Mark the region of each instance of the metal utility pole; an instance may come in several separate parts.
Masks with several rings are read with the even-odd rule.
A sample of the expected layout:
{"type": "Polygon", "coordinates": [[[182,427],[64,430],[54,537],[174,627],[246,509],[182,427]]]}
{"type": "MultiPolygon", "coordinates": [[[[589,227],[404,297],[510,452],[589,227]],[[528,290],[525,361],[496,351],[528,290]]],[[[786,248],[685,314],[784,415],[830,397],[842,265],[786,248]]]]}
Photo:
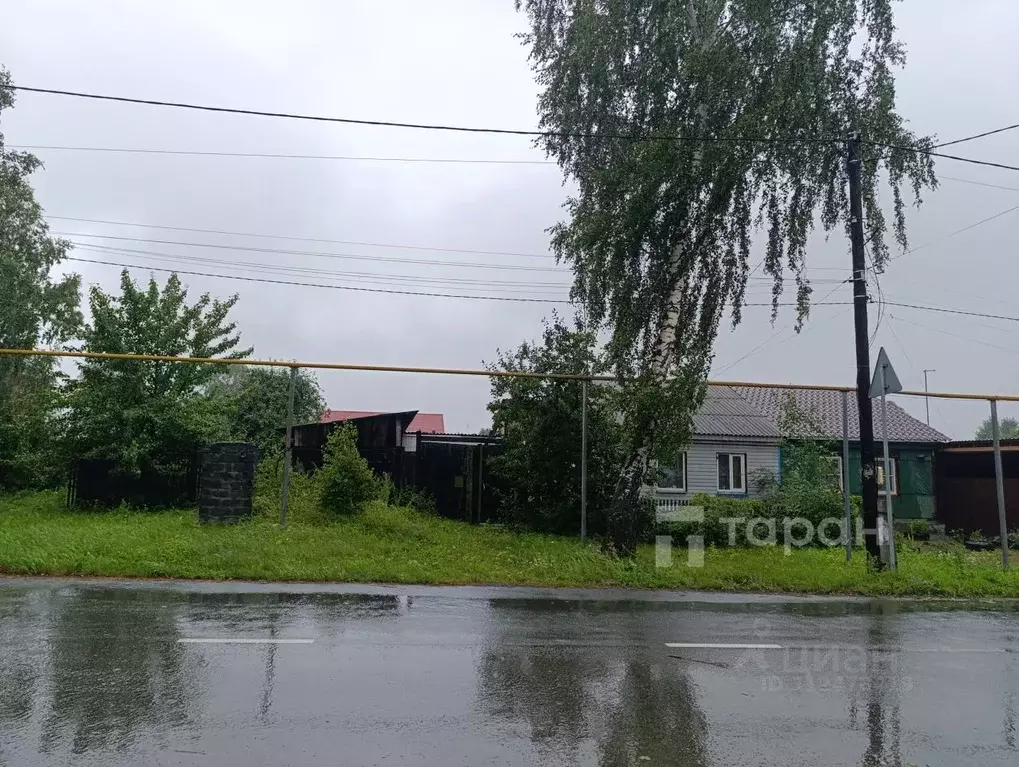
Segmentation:
{"type": "Polygon", "coordinates": [[[1003,569],[1009,569],[1009,549],[1006,511],[1004,495],[1003,474],[1000,440],[1000,432],[997,411],[997,401],[993,399],[990,402],[996,485],[996,489],[1000,531],[1003,569]]]}
{"type": "Polygon", "coordinates": [[[926,418],[926,422],[929,427],[930,424],[929,403],[928,390],[928,373],[937,371],[934,369],[923,369],[924,383],[925,400],[926,418]]]}
{"type": "Polygon", "coordinates": [[[850,206],[850,229],[852,252],[854,298],[854,317],[857,375],[857,397],[859,421],[862,486],[862,512],[865,545],[868,561],[881,568],[880,549],[877,535],[878,519],[878,492],[874,458],[874,438],[872,404],[870,397],[871,382],[868,335],[866,274],[862,195],[862,161],[860,155],[858,134],[854,133],[848,141],[848,170],[850,206]]]}
{"type": "Polygon", "coordinates": [[[292,467],[292,435],[294,416],[294,405],[298,368],[295,366],[290,368],[290,375],[288,395],[286,428],[285,433],[285,455],[283,469],[280,526],[285,528],[287,516],[289,495],[289,486],[292,467]]]}
{"type": "Polygon", "coordinates": [[[887,411],[886,405],[888,385],[887,380],[887,365],[883,353],[878,360],[881,389],[881,407],[885,503],[886,519],[886,527],[888,538],[888,563],[892,572],[896,572],[897,564],[895,547],[893,497],[894,484],[897,480],[894,473],[894,466],[890,456],[887,411]]]}
{"type": "Polygon", "coordinates": [[[581,449],[582,453],[581,458],[581,540],[586,540],[587,536],[587,420],[588,394],[588,381],[583,379],[582,384],[581,449]]]}

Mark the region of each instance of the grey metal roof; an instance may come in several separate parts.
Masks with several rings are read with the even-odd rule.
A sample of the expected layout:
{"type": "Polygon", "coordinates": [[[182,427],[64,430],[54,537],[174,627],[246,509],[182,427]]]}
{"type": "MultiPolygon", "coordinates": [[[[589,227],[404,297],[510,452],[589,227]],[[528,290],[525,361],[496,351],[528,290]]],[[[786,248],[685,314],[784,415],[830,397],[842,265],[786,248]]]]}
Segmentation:
{"type": "MultiPolygon", "coordinates": [[[[781,435],[779,424],[784,404],[791,398],[799,410],[809,415],[820,431],[819,438],[842,439],[842,393],[837,391],[802,389],[765,389],[753,387],[711,386],[701,411],[694,419],[694,435],[776,437],[781,435]]],[[[889,401],[887,405],[890,440],[898,442],[939,443],[950,441],[945,435],[909,415],[899,406],[889,401]]],[[[849,395],[849,440],[859,440],[859,417],[855,396],[849,395]]],[[[880,439],[882,435],[879,403],[875,400],[873,418],[876,438],[880,439]]]]}
{"type": "Polygon", "coordinates": [[[753,405],[737,391],[729,387],[717,387],[713,386],[708,388],[704,403],[694,417],[694,434],[736,437],[777,438],[781,436],[776,421],[753,405]]]}

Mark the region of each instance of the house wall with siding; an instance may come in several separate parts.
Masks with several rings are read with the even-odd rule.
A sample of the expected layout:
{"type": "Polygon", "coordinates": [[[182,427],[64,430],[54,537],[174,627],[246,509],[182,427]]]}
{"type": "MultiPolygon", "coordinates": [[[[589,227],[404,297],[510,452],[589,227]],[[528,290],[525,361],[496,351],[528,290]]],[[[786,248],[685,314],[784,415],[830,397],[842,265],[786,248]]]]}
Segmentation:
{"type": "MultiPolygon", "coordinates": [[[[935,498],[933,468],[933,450],[927,446],[892,443],[889,447],[890,456],[898,462],[898,494],[893,499],[893,514],[896,519],[909,519],[914,518],[935,519],[935,498]]],[[[858,495],[862,493],[862,484],[859,446],[855,443],[850,448],[849,485],[851,494],[858,495]]],[[[876,458],[880,459],[883,454],[881,441],[875,443],[876,458]]]]}
{"type": "Polygon", "coordinates": [[[738,497],[756,497],[755,478],[762,470],[777,475],[779,471],[780,452],[777,445],[758,442],[703,438],[697,438],[686,448],[687,460],[687,486],[685,492],[659,487],[658,494],[664,497],[686,499],[700,493],[732,495],[738,497]],[[746,455],[746,493],[720,493],[718,489],[717,458],[718,453],[741,453],[746,455]]]}

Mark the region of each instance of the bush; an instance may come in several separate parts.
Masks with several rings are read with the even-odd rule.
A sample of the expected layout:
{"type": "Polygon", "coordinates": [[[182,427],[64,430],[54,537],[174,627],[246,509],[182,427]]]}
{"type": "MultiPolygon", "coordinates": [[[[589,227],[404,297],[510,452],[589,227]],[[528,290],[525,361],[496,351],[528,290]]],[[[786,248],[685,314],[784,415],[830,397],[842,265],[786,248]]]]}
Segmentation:
{"type": "Polygon", "coordinates": [[[930,524],[928,520],[924,519],[911,519],[908,524],[908,533],[909,537],[915,540],[928,540],[930,536],[930,524]]]}
{"type": "MultiPolygon", "coordinates": [[[[549,533],[576,535],[580,527],[581,481],[582,383],[576,380],[544,380],[536,378],[492,377],[490,406],[493,428],[504,437],[500,449],[486,459],[496,495],[500,520],[514,527],[549,533]]],[[[606,532],[606,515],[624,458],[621,427],[618,422],[615,389],[594,383],[588,387],[587,524],[593,536],[606,532]]],[[[608,364],[599,351],[596,333],[580,328],[573,328],[557,317],[545,326],[540,342],[524,343],[513,352],[500,352],[497,361],[487,365],[489,370],[541,373],[609,372],[608,364]]]]}
{"type": "Polygon", "coordinates": [[[325,445],[323,466],[316,474],[315,478],[318,489],[319,507],[328,514],[334,516],[344,516],[359,513],[366,503],[377,498],[380,482],[367,462],[359,453],[357,447],[357,433],[352,425],[347,424],[331,432],[325,445]]]}
{"type": "MultiPolygon", "coordinates": [[[[281,500],[284,457],[282,446],[275,446],[267,450],[256,468],[253,503],[255,516],[275,523],[279,521],[281,500]]],[[[292,469],[288,494],[288,518],[290,522],[310,523],[314,524],[324,522],[325,518],[318,504],[317,476],[310,472],[302,470],[299,466],[292,469]]]]}
{"type": "Polygon", "coordinates": [[[420,513],[434,516],[438,513],[435,499],[428,493],[413,487],[392,488],[389,498],[389,506],[411,508],[420,513]]]}
{"type": "MultiPolygon", "coordinates": [[[[747,538],[747,521],[756,519],[763,520],[750,531],[757,542],[768,538],[774,525],[776,544],[785,544],[786,530],[785,521],[797,518],[807,519],[815,527],[824,520],[830,518],[843,519],[844,514],[841,496],[835,508],[828,499],[809,508],[802,507],[798,510],[791,510],[773,497],[756,499],[730,498],[705,494],[699,494],[690,499],[690,505],[703,508],[703,522],[667,523],[659,533],[672,535],[676,544],[686,545],[688,537],[693,535],[702,536],[705,546],[727,547],[732,545],[743,547],[751,545],[747,538]],[[726,520],[736,518],[744,521],[738,524],[726,520]]],[[[792,527],[791,534],[795,541],[803,540],[804,529],[799,525],[792,527]]],[[[852,514],[854,531],[859,513],[859,503],[854,501],[852,514]]],[[[837,537],[837,528],[833,527],[824,533],[828,540],[837,537]]],[[[815,535],[812,542],[822,546],[820,538],[815,535]]]]}

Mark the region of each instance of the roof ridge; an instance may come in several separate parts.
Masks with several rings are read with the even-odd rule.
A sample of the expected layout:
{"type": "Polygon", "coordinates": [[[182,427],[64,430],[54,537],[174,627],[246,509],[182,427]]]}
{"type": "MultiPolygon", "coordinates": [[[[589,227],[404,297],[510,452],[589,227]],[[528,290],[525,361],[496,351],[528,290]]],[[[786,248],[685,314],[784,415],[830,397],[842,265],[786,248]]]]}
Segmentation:
{"type": "MultiPolygon", "coordinates": [[[[835,390],[794,387],[786,389],[731,385],[725,387],[732,390],[746,401],[756,410],[763,410],[770,414],[771,423],[777,430],[781,408],[780,395],[785,393],[791,396],[798,407],[812,412],[818,415],[822,429],[831,432],[834,439],[841,428],[836,429],[830,419],[832,408],[839,407],[835,390]]],[[[892,437],[896,441],[935,442],[950,441],[947,435],[913,415],[900,404],[889,399],[889,432],[897,432],[900,436],[892,437]]],[[[853,413],[858,420],[859,411],[857,400],[853,397],[850,401],[851,421],[853,413]]],[[[876,432],[880,430],[880,412],[876,407],[872,415],[876,432]]],[[[851,423],[851,434],[856,427],[851,423]]]]}

